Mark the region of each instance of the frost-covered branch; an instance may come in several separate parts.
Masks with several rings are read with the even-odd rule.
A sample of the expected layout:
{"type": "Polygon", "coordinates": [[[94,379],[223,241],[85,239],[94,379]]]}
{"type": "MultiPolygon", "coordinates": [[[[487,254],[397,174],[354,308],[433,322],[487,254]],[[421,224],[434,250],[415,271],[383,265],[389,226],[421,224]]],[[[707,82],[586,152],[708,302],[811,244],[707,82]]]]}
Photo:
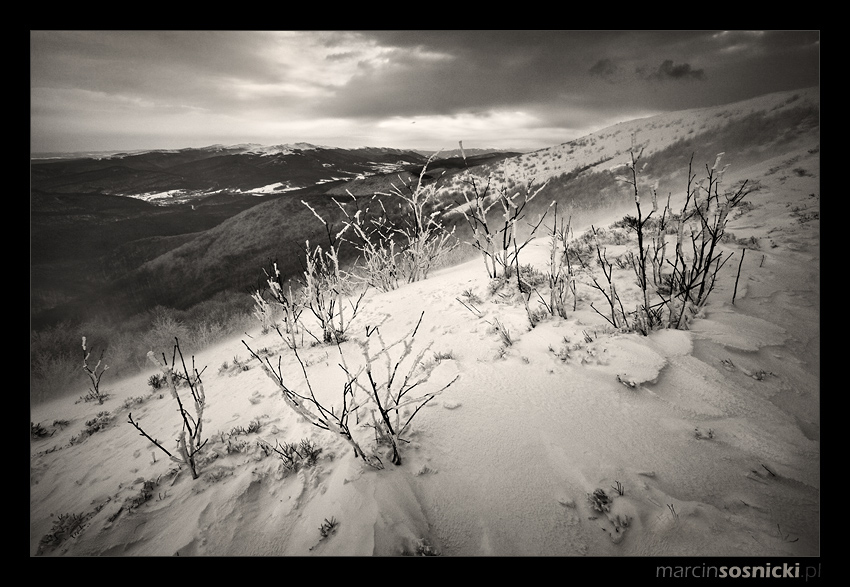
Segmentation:
{"type": "Polygon", "coordinates": [[[391,446],[391,461],[397,465],[402,464],[399,449],[400,442],[406,441],[402,436],[408,428],[413,418],[422,407],[453,384],[458,376],[438,390],[417,395],[411,392],[428,382],[434,369],[434,364],[423,366],[422,359],[431,346],[427,345],[413,357],[414,341],[424,315],[423,311],[411,332],[390,344],[386,344],[378,328],[367,330],[366,341],[358,341],[365,366],[367,383],[361,384],[354,378],[349,378],[363,389],[375,405],[372,416],[376,435],[391,446]],[[393,349],[400,347],[397,357],[393,358],[393,349]],[[403,409],[411,407],[412,411],[403,409]],[[407,361],[406,367],[401,366],[407,361]]]}
{"type": "Polygon", "coordinates": [[[93,369],[89,367],[88,362],[91,353],[87,348],[87,340],[85,336],[82,337],[83,365],[83,369],[89,377],[92,385],[89,389],[89,394],[82,399],[87,401],[92,400],[96,400],[100,405],[108,398],[108,394],[102,393],[100,389],[100,381],[108,366],[104,364],[102,368],[103,356],[105,351],[102,351],[97,363],[93,369]]]}
{"type": "Polygon", "coordinates": [[[341,437],[353,448],[355,455],[371,466],[380,468],[380,463],[363,451],[352,435],[349,423],[350,416],[356,412],[360,406],[356,401],[351,381],[345,383],[342,390],[342,407],[337,410],[323,405],[316,397],[309,378],[306,365],[299,355],[295,346],[290,347],[294,353],[303,373],[308,390],[307,394],[299,393],[287,383],[284,377],[279,356],[276,369],[267,356],[264,360],[243,341],[243,343],[252,355],[260,364],[264,372],[275,384],[281,392],[284,402],[296,413],[317,427],[331,432],[341,437]]]}
{"type": "Polygon", "coordinates": [[[536,223],[527,223],[531,230],[521,239],[519,235],[520,221],[524,219],[527,205],[546,187],[548,181],[536,187],[533,178],[525,182],[521,189],[513,192],[510,184],[506,160],[504,164],[503,183],[496,189],[494,194],[490,194],[492,179],[489,175],[481,187],[476,177],[470,172],[461,141],[459,144],[466,168],[464,179],[471,191],[463,191],[465,203],[459,207],[473,234],[473,242],[467,243],[481,252],[489,278],[499,278],[499,267],[505,273],[512,266],[519,267],[518,254],[533,238],[534,234],[541,224],[548,211],[544,213],[536,223]],[[498,204],[502,210],[501,219],[497,221],[491,217],[491,210],[498,204]]]}
{"type": "Polygon", "coordinates": [[[151,350],[148,354],[149,360],[161,370],[170,388],[172,397],[177,401],[180,414],[183,421],[183,426],[177,438],[177,450],[179,457],[174,456],[156,440],[150,437],[132,417],[130,413],[128,420],[140,433],[162,450],[175,462],[189,465],[193,479],[198,479],[198,469],[197,456],[208,440],[202,438],[203,418],[205,403],[205,395],[201,375],[194,366],[194,357],[191,374],[179,347],[179,342],[176,337],[171,364],[169,364],[164,354],[161,362],[151,350]],[[194,417],[187,411],[177,390],[178,383],[182,381],[189,387],[196,412],[194,417]],[[178,355],[181,361],[182,373],[175,371],[178,355]]]}

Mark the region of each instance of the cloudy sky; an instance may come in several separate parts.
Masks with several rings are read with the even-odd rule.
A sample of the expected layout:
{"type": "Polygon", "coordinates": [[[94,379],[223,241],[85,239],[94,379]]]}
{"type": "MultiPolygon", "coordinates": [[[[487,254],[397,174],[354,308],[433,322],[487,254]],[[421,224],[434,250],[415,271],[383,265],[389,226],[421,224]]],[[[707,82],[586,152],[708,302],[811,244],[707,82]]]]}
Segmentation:
{"type": "Polygon", "coordinates": [[[819,85],[819,32],[815,31],[449,31],[31,31],[31,153],[197,147],[213,144],[259,143],[266,145],[301,142],[340,147],[454,148],[461,139],[467,147],[535,149],[559,144],[622,121],[668,111],[722,104],[772,92],[819,85]]]}

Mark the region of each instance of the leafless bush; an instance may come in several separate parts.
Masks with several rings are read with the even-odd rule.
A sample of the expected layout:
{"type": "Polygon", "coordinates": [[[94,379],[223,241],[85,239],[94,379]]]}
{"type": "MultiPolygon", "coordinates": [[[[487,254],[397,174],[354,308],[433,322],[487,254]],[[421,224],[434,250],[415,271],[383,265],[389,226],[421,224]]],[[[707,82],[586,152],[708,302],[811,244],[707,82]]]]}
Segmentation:
{"type": "Polygon", "coordinates": [[[382,291],[390,291],[398,288],[401,283],[407,281],[401,247],[397,247],[395,235],[397,229],[388,221],[388,215],[381,200],[373,197],[373,201],[382,208],[378,216],[370,215],[370,209],[360,210],[352,214],[341,204],[336,202],[345,215],[355,237],[354,246],[360,253],[359,262],[363,263],[364,275],[360,278],[370,286],[382,291]]]}
{"type": "Polygon", "coordinates": [[[712,167],[706,166],[706,177],[698,184],[694,183],[695,175],[692,170],[693,155],[689,164],[686,199],[679,215],[670,214],[670,196],[659,218],[651,218],[658,210],[657,185],[651,188],[651,211],[645,215],[641,207],[642,191],[639,176],[645,166],[639,166],[642,151],[635,152],[634,147],[626,164],[627,174],[618,176],[618,180],[630,186],[634,198],[637,216],[624,218],[624,226],[634,231],[637,237],[637,252],[628,251],[627,256],[641,292],[642,302],[634,311],[627,314],[620,303],[611,275],[611,265],[596,241],[597,257],[608,283],[608,288],[601,286],[593,277],[594,287],[604,294],[609,304],[610,316],[599,313],[612,325],[647,334],[652,330],[660,327],[687,328],[688,311],[694,315],[704,306],[715,285],[718,272],[733,254],[723,254],[718,247],[724,241],[725,229],[730,213],[750,191],[746,180],[730,191],[721,194],[719,187],[727,166],[719,168],[723,153],[718,154],[712,167]],[[668,258],[666,237],[671,234],[677,235],[672,260],[668,258]],[[686,250],[686,239],[690,240],[690,250],[686,250]]]}
{"type": "Polygon", "coordinates": [[[422,363],[422,358],[430,348],[431,343],[421,349],[410,363],[404,376],[398,371],[402,365],[412,354],[415,339],[424,315],[423,311],[412,331],[392,344],[386,344],[378,327],[367,329],[366,341],[358,341],[362,354],[367,383],[363,384],[358,381],[358,377],[343,365],[352,385],[356,385],[365,392],[376,408],[372,410],[372,425],[378,438],[391,446],[391,462],[397,465],[401,464],[399,444],[406,441],[403,437],[412,420],[422,407],[454,383],[458,376],[437,391],[416,395],[411,392],[428,381],[438,361],[430,365],[422,363]],[[395,347],[401,348],[399,354],[393,359],[392,352],[395,347]],[[386,368],[383,376],[376,374],[377,367],[386,368]]]}
{"type": "Polygon", "coordinates": [[[425,279],[439,261],[459,244],[453,231],[446,230],[441,221],[436,195],[436,183],[425,184],[425,177],[428,166],[438,153],[434,153],[423,166],[416,182],[406,181],[399,175],[400,185],[393,184],[389,193],[377,193],[372,199],[381,209],[370,214],[369,208],[351,213],[341,203],[336,202],[347,218],[346,227],[352,229],[354,246],[358,250],[365,269],[365,281],[383,292],[395,289],[402,283],[410,283],[425,279]],[[401,200],[400,208],[402,212],[393,222],[380,199],[374,197],[387,196],[401,200]]]}
{"type": "Polygon", "coordinates": [[[202,438],[203,416],[205,404],[205,395],[201,375],[194,366],[194,356],[192,362],[192,369],[190,373],[179,346],[179,341],[175,338],[172,360],[170,366],[164,354],[161,363],[151,350],[148,354],[149,360],[160,369],[171,389],[172,397],[177,401],[183,424],[182,429],[177,439],[177,448],[179,456],[174,456],[155,439],[150,437],[132,417],[132,413],[128,414],[128,422],[132,425],[146,438],[168,455],[173,462],[189,465],[193,479],[198,479],[197,456],[208,440],[202,438]],[[186,384],[190,390],[195,409],[195,417],[191,415],[184,406],[177,389],[177,384],[181,381],[186,384]],[[181,362],[182,372],[176,371],[178,355],[181,362]]]}
{"type": "Polygon", "coordinates": [[[549,299],[548,304],[541,296],[541,301],[549,313],[553,316],[567,317],[568,296],[571,292],[573,300],[572,310],[575,311],[577,303],[576,278],[568,252],[570,237],[570,220],[565,223],[562,218],[560,225],[558,221],[557,202],[554,206],[554,221],[550,237],[550,250],[548,270],[546,274],[549,288],[549,299]]]}
{"type": "Polygon", "coordinates": [[[615,328],[629,328],[628,318],[613,280],[613,264],[607,259],[606,250],[600,245],[596,228],[592,226],[591,231],[597,262],[602,269],[605,280],[605,284],[600,283],[593,271],[588,261],[583,258],[578,252],[574,251],[580,264],[592,282],[592,287],[602,294],[608,305],[608,314],[604,313],[594,306],[591,301],[590,307],[601,316],[615,328]]]}
{"type": "Polygon", "coordinates": [[[423,180],[428,166],[438,153],[434,153],[428,160],[421,171],[415,186],[410,182],[402,182],[401,186],[392,185],[391,194],[404,201],[407,212],[401,219],[402,225],[395,230],[406,242],[403,253],[406,265],[405,272],[408,284],[425,279],[441,257],[456,247],[458,243],[452,231],[447,231],[439,220],[439,211],[433,209],[436,195],[436,185],[433,183],[426,185],[423,180]]]}
{"type": "MultiPolygon", "coordinates": [[[[284,331],[289,339],[294,342],[300,330],[300,317],[305,305],[303,297],[293,292],[291,284],[287,285],[284,281],[279,270],[276,261],[271,265],[271,272],[264,269],[270,294],[282,316],[284,325],[284,331]]],[[[276,313],[259,291],[254,294],[255,306],[255,316],[260,320],[264,333],[276,323],[276,313]]]]}
{"type": "MultiPolygon", "coordinates": [[[[150,327],[143,335],[140,346],[148,350],[155,349],[170,348],[176,338],[185,342],[191,338],[190,329],[185,319],[175,310],[161,306],[157,306],[150,311],[151,319],[150,327]]],[[[140,368],[147,363],[139,364],[140,368]]]]}
{"type": "MultiPolygon", "coordinates": [[[[319,343],[338,343],[344,340],[346,330],[359,309],[359,305],[365,294],[365,289],[360,295],[356,302],[349,302],[351,316],[346,318],[344,300],[351,292],[352,284],[348,274],[341,269],[339,258],[339,253],[342,242],[341,237],[349,227],[345,225],[335,236],[332,232],[331,226],[312,208],[307,203],[302,201],[326,227],[329,244],[325,251],[320,244],[313,248],[307,240],[306,247],[306,263],[303,283],[304,307],[310,311],[319,323],[322,333],[321,339],[305,327],[305,331],[319,343]]],[[[294,336],[290,335],[289,339],[294,345],[294,336]]]]}
{"type": "Polygon", "coordinates": [[[257,290],[251,294],[254,302],[253,314],[261,324],[261,330],[263,334],[267,334],[275,322],[273,309],[265,298],[260,290],[257,290]]]}
{"type": "Polygon", "coordinates": [[[362,405],[355,397],[355,390],[350,379],[342,386],[341,405],[328,408],[317,398],[309,378],[305,361],[301,358],[295,345],[290,346],[302,371],[307,388],[306,392],[300,392],[285,381],[282,369],[282,359],[279,355],[276,368],[268,357],[262,358],[242,340],[243,344],[259,363],[266,374],[276,385],[281,392],[284,401],[292,410],[318,428],[334,433],[343,439],[353,448],[355,456],[360,458],[369,465],[380,468],[380,462],[365,453],[354,438],[351,431],[350,418],[362,405]]]}
{"type": "Polygon", "coordinates": [[[97,401],[100,405],[108,398],[108,394],[103,393],[100,389],[100,381],[104,373],[109,368],[104,363],[102,368],[104,350],[103,349],[97,363],[93,369],[89,367],[88,362],[91,352],[87,350],[86,343],[86,338],[84,335],[82,338],[83,364],[83,369],[88,376],[91,382],[91,386],[87,395],[82,398],[85,401],[97,401]]]}
{"type": "MultiPolygon", "coordinates": [[[[508,181],[507,164],[505,162],[504,180],[501,186],[493,188],[495,193],[491,193],[492,175],[482,181],[471,174],[467,168],[464,181],[468,188],[462,192],[466,203],[460,209],[473,234],[473,241],[469,244],[481,252],[488,275],[492,278],[499,277],[500,271],[505,272],[508,267],[515,266],[519,276],[519,253],[530,241],[545,216],[545,212],[536,224],[528,224],[531,230],[523,237],[519,237],[520,223],[525,217],[525,208],[548,183],[536,186],[533,178],[523,182],[520,189],[512,193],[512,186],[508,181]],[[501,220],[495,223],[490,213],[498,204],[502,211],[501,220]]],[[[465,163],[466,159],[461,142],[460,147],[465,163]]]]}
{"type": "Polygon", "coordinates": [[[725,255],[717,248],[723,239],[730,212],[751,192],[746,181],[721,194],[720,187],[724,173],[729,165],[719,168],[723,153],[719,153],[712,167],[706,166],[706,177],[696,186],[693,182],[696,176],[692,172],[693,155],[689,164],[688,187],[685,204],[679,217],[674,262],[666,261],[672,268],[670,297],[664,300],[669,310],[668,327],[686,328],[686,311],[689,307],[694,313],[704,306],[715,285],[718,272],[734,253],[725,255]],[[685,236],[690,240],[690,251],[685,252],[685,236]]]}
{"type": "Polygon", "coordinates": [[[300,355],[296,346],[290,347],[303,374],[306,390],[300,390],[286,383],[282,368],[282,360],[279,356],[276,367],[268,358],[262,358],[243,341],[246,347],[260,364],[267,375],[281,391],[284,400],[291,409],[317,427],[339,436],[353,448],[355,456],[374,468],[384,468],[380,457],[366,453],[353,435],[352,415],[357,420],[362,409],[372,404],[372,426],[379,442],[388,444],[392,450],[390,458],[394,464],[401,464],[399,442],[407,442],[403,437],[416,413],[428,402],[451,385],[457,378],[436,391],[415,396],[411,392],[428,381],[433,370],[439,362],[435,361],[423,368],[422,358],[430,348],[430,343],[412,358],[414,341],[422,320],[422,314],[411,332],[389,345],[385,343],[378,327],[367,327],[365,341],[355,341],[361,352],[363,363],[356,370],[351,368],[339,342],[336,343],[345,380],[341,387],[341,401],[331,406],[319,400],[310,380],[307,363],[300,355]],[[392,356],[396,348],[401,349],[396,358],[392,356]],[[376,371],[383,367],[387,368],[385,374],[376,371]],[[401,368],[408,369],[403,375],[401,368]]]}
{"type": "Polygon", "coordinates": [[[637,215],[630,226],[637,233],[638,249],[637,257],[630,251],[628,258],[633,269],[643,298],[643,304],[635,311],[633,327],[645,334],[661,325],[662,320],[659,308],[651,306],[649,302],[650,293],[647,278],[647,263],[651,260],[653,277],[657,285],[661,277],[661,269],[666,251],[666,243],[664,225],[667,217],[668,207],[665,208],[662,218],[656,225],[651,238],[652,244],[645,242],[648,238],[648,224],[653,213],[657,212],[657,183],[652,188],[652,209],[645,217],[641,205],[641,190],[638,177],[638,166],[643,150],[636,153],[633,148],[630,152],[630,159],[627,163],[628,175],[616,178],[629,185],[633,193],[637,215]]]}

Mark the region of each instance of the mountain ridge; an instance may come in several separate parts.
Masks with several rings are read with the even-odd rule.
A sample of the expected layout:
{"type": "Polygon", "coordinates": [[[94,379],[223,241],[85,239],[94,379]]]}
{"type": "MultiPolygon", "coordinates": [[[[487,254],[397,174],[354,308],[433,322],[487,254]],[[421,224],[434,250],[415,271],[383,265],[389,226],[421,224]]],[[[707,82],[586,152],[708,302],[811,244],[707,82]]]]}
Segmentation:
{"type": "MultiPolygon", "coordinates": [[[[277,184],[282,191],[353,177],[385,172],[388,165],[398,167],[422,164],[426,158],[411,151],[405,151],[370,148],[350,150],[302,144],[265,147],[252,144],[227,147],[215,145],[201,149],[157,150],[117,154],[109,157],[53,160],[34,160],[31,165],[31,185],[33,190],[49,193],[98,193],[148,198],[155,194],[182,191],[183,198],[200,197],[222,190],[247,191],[277,184]]],[[[159,196],[160,203],[173,203],[167,196],[159,196]]]]}

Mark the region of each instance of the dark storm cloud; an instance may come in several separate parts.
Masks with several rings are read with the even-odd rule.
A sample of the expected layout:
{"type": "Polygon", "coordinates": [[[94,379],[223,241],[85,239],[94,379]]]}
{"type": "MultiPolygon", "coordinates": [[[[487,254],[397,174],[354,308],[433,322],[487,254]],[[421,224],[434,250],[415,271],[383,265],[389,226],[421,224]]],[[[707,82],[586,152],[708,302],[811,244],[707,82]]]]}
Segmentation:
{"type": "Polygon", "coordinates": [[[676,64],[671,60],[666,60],[656,69],[648,71],[643,68],[638,68],[638,75],[650,80],[705,80],[705,73],[703,69],[694,69],[689,63],[676,64]]]}
{"type": "Polygon", "coordinates": [[[610,59],[606,58],[600,60],[589,69],[589,73],[592,75],[599,76],[605,78],[612,78],[619,70],[618,66],[610,59]]]}
{"type": "Polygon", "coordinates": [[[361,33],[365,37],[387,49],[387,63],[367,66],[362,64],[354,78],[333,97],[316,105],[316,109],[342,116],[364,116],[430,114],[451,114],[461,111],[502,107],[554,99],[567,88],[577,83],[585,74],[577,70],[583,59],[586,33],[564,31],[552,32],[492,31],[380,31],[361,33]]]}
{"type": "MultiPolygon", "coordinates": [[[[705,69],[695,69],[689,63],[675,64],[673,60],[667,59],[662,62],[660,66],[653,68],[641,65],[637,66],[634,71],[636,77],[645,80],[697,80],[702,81],[706,79],[705,69]]],[[[603,79],[612,83],[625,81],[626,75],[623,67],[617,64],[610,59],[606,58],[599,61],[589,69],[590,75],[603,79]]]]}
{"type": "MultiPolygon", "coordinates": [[[[646,100],[656,100],[659,107],[671,108],[676,100],[687,99],[687,94],[658,95],[657,90],[635,84],[658,82],[713,81],[720,85],[724,77],[717,70],[753,67],[776,79],[773,88],[782,83],[782,62],[789,46],[798,49],[817,47],[818,32],[677,31],[452,31],[363,31],[359,34],[388,50],[388,62],[381,67],[364,67],[335,95],[315,104],[315,109],[341,116],[373,117],[386,115],[451,114],[477,109],[522,107],[576,99],[633,107],[653,108],[646,100]],[[624,84],[635,92],[612,93],[604,87],[611,83],[624,84]],[[422,56],[428,53],[445,57],[428,61],[422,56]],[[596,82],[609,82],[598,88],[596,82]],[[598,89],[598,96],[588,93],[598,89]]],[[[806,56],[800,70],[811,83],[817,83],[817,49],[806,56]]],[[[716,85],[701,98],[715,100],[728,88],[716,85]]],[[[729,90],[740,100],[743,95],[730,80],[729,90]]],[[[756,89],[748,89],[749,96],[759,94],[756,89]]],[[[682,101],[681,109],[694,106],[682,101]]]]}
{"type": "Polygon", "coordinates": [[[345,52],[334,53],[325,57],[326,60],[331,61],[344,61],[349,60],[356,56],[357,52],[347,51],[345,52]]]}

